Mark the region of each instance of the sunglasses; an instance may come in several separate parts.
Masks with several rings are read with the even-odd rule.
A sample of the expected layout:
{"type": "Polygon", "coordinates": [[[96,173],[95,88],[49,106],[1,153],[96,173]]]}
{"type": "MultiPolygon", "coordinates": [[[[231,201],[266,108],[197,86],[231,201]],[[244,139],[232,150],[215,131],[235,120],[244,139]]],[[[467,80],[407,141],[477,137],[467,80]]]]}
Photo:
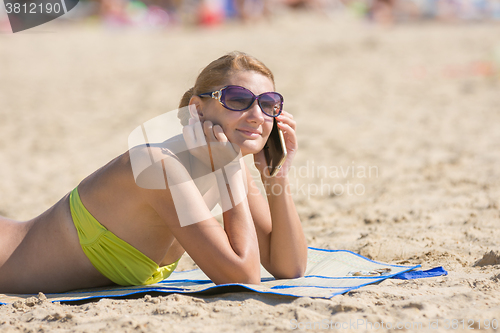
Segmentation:
{"type": "Polygon", "coordinates": [[[257,96],[247,89],[243,87],[234,85],[228,85],[216,91],[204,93],[197,96],[202,97],[210,97],[216,99],[226,108],[233,111],[244,111],[250,108],[256,99],[263,113],[271,117],[276,117],[280,115],[282,111],[284,99],[282,95],[276,92],[269,92],[263,93],[257,96]]]}

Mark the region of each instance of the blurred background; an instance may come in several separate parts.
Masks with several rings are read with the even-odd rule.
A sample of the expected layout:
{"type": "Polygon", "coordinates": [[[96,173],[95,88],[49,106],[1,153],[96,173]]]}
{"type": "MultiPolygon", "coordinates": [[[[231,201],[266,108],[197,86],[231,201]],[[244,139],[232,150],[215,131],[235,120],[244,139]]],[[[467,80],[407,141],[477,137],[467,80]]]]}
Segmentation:
{"type": "MultiPolygon", "coordinates": [[[[436,20],[443,22],[455,22],[500,21],[500,0],[81,0],[76,9],[59,19],[97,24],[112,28],[137,27],[152,29],[169,29],[181,26],[215,26],[229,22],[244,22],[248,23],[258,20],[270,20],[288,10],[303,11],[313,11],[320,15],[332,18],[337,15],[348,12],[362,20],[387,25],[397,23],[436,20]]],[[[9,30],[8,24],[4,8],[0,8],[0,28],[5,31],[9,30]]]]}

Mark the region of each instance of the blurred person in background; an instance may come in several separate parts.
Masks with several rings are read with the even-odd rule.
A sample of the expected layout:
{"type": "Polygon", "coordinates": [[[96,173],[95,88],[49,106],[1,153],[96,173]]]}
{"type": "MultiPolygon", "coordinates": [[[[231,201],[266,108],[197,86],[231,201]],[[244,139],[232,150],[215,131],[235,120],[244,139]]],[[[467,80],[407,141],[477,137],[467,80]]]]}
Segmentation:
{"type": "Polygon", "coordinates": [[[373,0],[372,5],[370,9],[371,16],[374,21],[379,24],[387,26],[394,24],[395,20],[395,12],[396,0],[373,0]]]}

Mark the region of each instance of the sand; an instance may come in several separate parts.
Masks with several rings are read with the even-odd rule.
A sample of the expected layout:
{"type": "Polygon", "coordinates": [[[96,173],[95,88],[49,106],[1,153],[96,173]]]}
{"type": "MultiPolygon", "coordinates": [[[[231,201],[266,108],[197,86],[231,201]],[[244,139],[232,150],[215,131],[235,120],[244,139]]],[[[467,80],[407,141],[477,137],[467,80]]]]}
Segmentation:
{"type": "MultiPolygon", "coordinates": [[[[308,332],[336,328],[352,332],[385,331],[389,324],[415,332],[438,327],[439,331],[463,331],[500,325],[500,259],[499,255],[500,223],[500,26],[491,24],[407,24],[384,29],[343,16],[325,17],[316,14],[282,13],[272,21],[204,30],[191,28],[166,31],[107,31],[89,24],[69,25],[49,24],[20,34],[0,34],[0,215],[24,221],[45,211],[89,174],[126,150],[128,134],[138,125],[162,113],[175,109],[182,93],[190,87],[201,67],[226,52],[239,49],[254,55],[266,63],[275,73],[278,91],[284,94],[286,109],[295,115],[298,125],[299,150],[292,179],[295,199],[309,246],[354,251],[375,260],[401,264],[421,264],[424,269],[443,265],[449,276],[410,281],[388,280],[328,300],[258,295],[250,292],[200,297],[174,295],[123,300],[104,300],[78,305],[50,304],[41,295],[28,301],[0,307],[0,331],[105,332],[260,332],[289,331],[299,327],[308,332]],[[324,325],[308,330],[314,321],[324,325]]],[[[193,269],[194,264],[185,254],[178,269],[193,269]]]]}

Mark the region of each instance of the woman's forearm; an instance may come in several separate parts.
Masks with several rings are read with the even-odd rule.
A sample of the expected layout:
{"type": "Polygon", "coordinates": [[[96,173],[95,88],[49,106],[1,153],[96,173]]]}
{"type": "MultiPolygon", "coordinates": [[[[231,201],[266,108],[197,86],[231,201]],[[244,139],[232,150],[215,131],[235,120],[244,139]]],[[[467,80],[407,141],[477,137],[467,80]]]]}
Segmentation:
{"type": "MultiPolygon", "coordinates": [[[[224,221],[224,229],[214,228],[209,230],[204,227],[191,229],[193,233],[189,237],[195,237],[194,233],[202,232],[200,236],[209,243],[203,246],[196,244],[185,244],[181,238],[181,243],[187,251],[196,249],[190,254],[195,260],[199,260],[199,266],[203,268],[214,282],[218,284],[234,282],[260,284],[260,265],[258,243],[255,228],[249,209],[247,198],[238,203],[233,198],[229,202],[225,199],[219,203],[224,207],[223,217],[224,221]],[[203,261],[212,261],[209,267],[203,261]],[[216,271],[210,274],[211,270],[216,271]]],[[[209,198],[203,198],[199,189],[188,173],[177,163],[174,158],[163,164],[167,172],[168,184],[177,213],[181,228],[193,225],[203,225],[218,226],[218,224],[204,223],[210,220],[215,221],[206,204],[209,198]]],[[[234,168],[232,172],[224,172],[220,169],[207,176],[205,181],[210,181],[220,194],[226,198],[233,197],[231,191],[239,193],[245,189],[244,179],[241,170],[234,168]]]]}
{"type": "Polygon", "coordinates": [[[307,263],[307,245],[299,217],[296,211],[289,187],[289,182],[287,177],[266,177],[263,181],[268,198],[272,222],[272,231],[270,237],[270,265],[273,269],[272,275],[281,278],[295,278],[303,275],[305,271],[307,263]]]}
{"type": "Polygon", "coordinates": [[[246,179],[244,171],[241,167],[239,160],[238,162],[229,164],[224,168],[224,175],[226,182],[226,188],[228,196],[231,200],[231,204],[232,208],[224,212],[224,227],[227,233],[234,251],[240,255],[245,253],[254,256],[255,260],[259,261],[259,257],[258,244],[256,232],[249,206],[247,198],[247,194],[246,179]]]}
{"type": "Polygon", "coordinates": [[[233,250],[242,260],[246,262],[246,266],[249,270],[248,274],[254,276],[254,281],[248,283],[260,284],[260,259],[257,235],[249,207],[248,201],[246,198],[246,188],[244,174],[241,169],[236,168],[230,169],[226,168],[225,176],[227,180],[227,184],[226,188],[231,199],[232,208],[223,213],[224,228],[228,237],[230,243],[233,250]]]}

